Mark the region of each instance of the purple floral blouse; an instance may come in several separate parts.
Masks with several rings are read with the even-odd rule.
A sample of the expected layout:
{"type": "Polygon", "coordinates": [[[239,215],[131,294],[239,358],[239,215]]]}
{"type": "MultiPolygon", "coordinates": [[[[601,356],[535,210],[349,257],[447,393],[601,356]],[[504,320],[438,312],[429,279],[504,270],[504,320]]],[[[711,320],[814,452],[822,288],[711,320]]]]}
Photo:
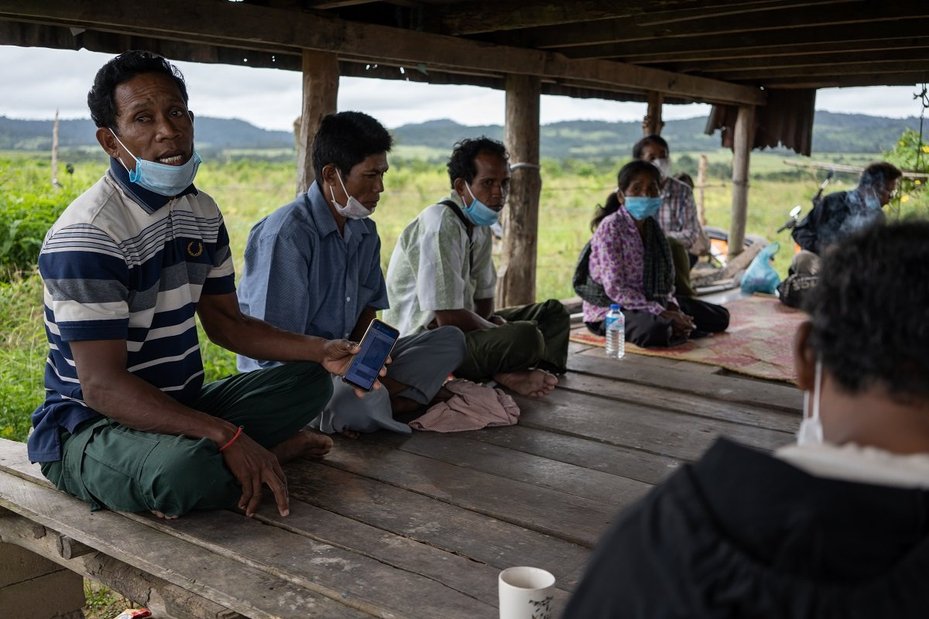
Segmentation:
{"type": "MultiPolygon", "coordinates": [[[[644,244],[633,219],[626,209],[621,206],[618,211],[608,216],[601,221],[592,237],[589,270],[592,279],[603,286],[607,295],[625,310],[645,311],[654,314],[659,314],[666,309],[661,303],[647,300],[644,293],[644,244]]],[[[583,305],[583,318],[585,322],[598,322],[603,320],[609,308],[595,306],[585,301],[583,305]]],[[[669,293],[667,302],[676,303],[673,293],[669,293]]]]}

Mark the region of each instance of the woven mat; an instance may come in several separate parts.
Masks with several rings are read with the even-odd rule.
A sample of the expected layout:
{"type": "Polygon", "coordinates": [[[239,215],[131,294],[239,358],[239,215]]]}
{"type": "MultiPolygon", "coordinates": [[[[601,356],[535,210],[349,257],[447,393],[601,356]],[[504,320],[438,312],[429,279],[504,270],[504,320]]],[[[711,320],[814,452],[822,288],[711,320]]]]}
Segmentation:
{"type": "MultiPolygon", "coordinates": [[[[735,372],[761,378],[791,382],[794,378],[792,346],[796,329],[806,316],[803,312],[785,306],[774,297],[758,295],[738,299],[725,305],[730,311],[730,326],[726,332],[708,337],[689,341],[673,348],[653,348],[645,349],[626,343],[626,353],[669,358],[719,366],[735,372]]],[[[603,347],[605,343],[604,337],[593,335],[583,327],[571,332],[571,340],[580,343],[603,347]]]]}

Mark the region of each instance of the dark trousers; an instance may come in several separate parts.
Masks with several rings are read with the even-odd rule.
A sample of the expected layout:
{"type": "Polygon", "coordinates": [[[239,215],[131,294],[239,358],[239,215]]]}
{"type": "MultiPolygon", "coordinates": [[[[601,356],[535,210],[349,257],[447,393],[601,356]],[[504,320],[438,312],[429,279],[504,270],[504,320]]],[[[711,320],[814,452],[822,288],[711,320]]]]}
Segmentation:
{"type": "MultiPolygon", "coordinates": [[[[625,327],[625,340],[643,348],[652,347],[668,347],[683,343],[687,338],[673,338],[672,322],[670,320],[645,311],[624,309],[625,327]]],[[[722,306],[705,302],[694,298],[683,297],[676,299],[682,312],[692,317],[695,324],[695,331],[691,333],[691,338],[724,331],[728,328],[730,315],[728,310],[722,306]]],[[[605,335],[603,321],[595,323],[586,323],[589,330],[598,335],[605,335]]]]}
{"type": "MultiPolygon", "coordinates": [[[[89,503],[94,509],[102,507],[122,511],[158,511],[170,516],[178,516],[194,509],[234,508],[242,490],[226,466],[216,444],[208,440],[133,430],[107,418],[79,426],[74,435],[64,436],[62,461],[42,463],[42,473],[60,489],[89,503]]],[[[192,407],[242,426],[247,435],[266,448],[271,448],[295,434],[319,414],[332,393],[330,374],[317,363],[300,362],[236,375],[205,385],[192,407]]]]}
{"type": "Polygon", "coordinates": [[[565,373],[570,326],[570,316],[558,300],[548,300],[542,303],[501,309],[495,312],[508,322],[498,327],[465,333],[467,349],[464,361],[454,373],[458,377],[476,381],[490,380],[497,374],[539,368],[558,373],[565,373]]]}

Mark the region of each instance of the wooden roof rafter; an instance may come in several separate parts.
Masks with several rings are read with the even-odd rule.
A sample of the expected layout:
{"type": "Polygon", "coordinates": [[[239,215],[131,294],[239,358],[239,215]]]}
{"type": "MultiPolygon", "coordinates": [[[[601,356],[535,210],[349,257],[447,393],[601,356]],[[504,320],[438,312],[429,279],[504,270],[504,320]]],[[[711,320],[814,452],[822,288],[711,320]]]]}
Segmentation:
{"type": "Polygon", "coordinates": [[[605,92],[660,92],[673,99],[757,105],[765,103],[764,93],[754,88],[615,62],[584,59],[573,60],[556,53],[498,45],[377,25],[357,23],[306,11],[296,12],[209,0],[173,0],[115,3],[103,14],[97,2],[89,0],[48,0],[33,6],[10,0],[0,0],[0,19],[117,33],[140,37],[263,51],[269,53],[298,54],[304,49],[334,52],[344,61],[364,63],[384,63],[457,74],[482,74],[498,77],[508,74],[534,75],[546,80],[589,88],[593,85],[605,92]]]}

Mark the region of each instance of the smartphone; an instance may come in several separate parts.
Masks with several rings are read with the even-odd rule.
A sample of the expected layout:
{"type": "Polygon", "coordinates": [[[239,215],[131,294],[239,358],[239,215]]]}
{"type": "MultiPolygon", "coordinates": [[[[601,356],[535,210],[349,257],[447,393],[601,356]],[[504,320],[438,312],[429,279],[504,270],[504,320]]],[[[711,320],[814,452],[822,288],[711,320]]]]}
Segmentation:
{"type": "Polygon", "coordinates": [[[360,343],[360,350],[354,357],[346,373],[342,380],[365,391],[370,391],[393,348],[399,336],[399,330],[377,319],[373,319],[369,325],[360,343]]]}

